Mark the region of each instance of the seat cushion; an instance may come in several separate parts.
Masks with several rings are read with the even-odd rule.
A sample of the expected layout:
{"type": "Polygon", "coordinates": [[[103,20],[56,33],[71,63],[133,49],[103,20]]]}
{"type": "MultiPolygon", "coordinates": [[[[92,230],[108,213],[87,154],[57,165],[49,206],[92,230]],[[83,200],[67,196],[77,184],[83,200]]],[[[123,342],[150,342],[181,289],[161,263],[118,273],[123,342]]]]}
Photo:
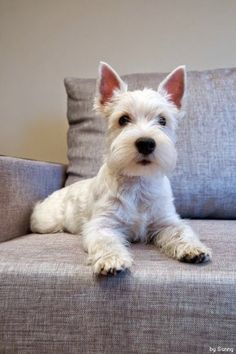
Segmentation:
{"type": "MultiPolygon", "coordinates": [[[[201,72],[193,71],[188,72],[188,85],[186,105],[186,117],[179,122],[177,148],[179,157],[176,169],[171,177],[172,185],[176,202],[177,211],[184,217],[197,218],[236,219],[236,179],[235,175],[236,119],[236,68],[232,69],[224,69],[210,70],[201,72]]],[[[68,157],[69,161],[67,185],[81,179],[96,175],[102,163],[104,148],[104,135],[106,127],[105,121],[100,117],[96,117],[93,107],[96,83],[95,79],[83,79],[67,78],[65,82],[68,98],[68,119],[69,123],[68,140],[68,157]]],[[[156,89],[166,74],[135,74],[123,76],[124,80],[128,83],[130,90],[146,87],[156,89]]]]}
{"type": "Polygon", "coordinates": [[[235,247],[236,221],[191,220],[194,229],[201,234],[201,238],[213,249],[213,261],[205,265],[197,265],[185,264],[168,258],[151,245],[134,244],[130,247],[135,259],[135,263],[129,272],[122,273],[114,277],[95,277],[92,273],[90,266],[86,265],[86,255],[82,249],[81,238],[71,234],[29,235],[0,244],[0,351],[6,353],[76,353],[125,353],[160,353],[165,354],[186,353],[208,353],[209,347],[236,348],[235,330],[236,312],[235,275],[235,247]]]}

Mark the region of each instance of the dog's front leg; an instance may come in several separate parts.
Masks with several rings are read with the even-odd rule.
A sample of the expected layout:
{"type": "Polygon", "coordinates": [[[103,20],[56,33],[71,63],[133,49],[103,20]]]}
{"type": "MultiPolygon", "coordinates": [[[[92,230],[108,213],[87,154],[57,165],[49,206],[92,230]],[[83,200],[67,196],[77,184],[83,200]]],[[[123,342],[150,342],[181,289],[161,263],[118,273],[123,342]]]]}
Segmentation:
{"type": "Polygon", "coordinates": [[[161,227],[156,231],[152,235],[152,239],[153,243],[163,251],[167,255],[180,261],[191,263],[201,263],[209,261],[211,258],[211,250],[204,245],[199,239],[196,233],[192,229],[191,227],[181,220],[175,224],[161,227]]]}
{"type": "Polygon", "coordinates": [[[88,252],[88,263],[92,265],[95,274],[101,274],[105,275],[110,274],[115,274],[130,267],[132,264],[132,259],[131,255],[127,249],[128,243],[125,237],[122,233],[117,230],[110,227],[101,226],[101,222],[96,222],[96,219],[87,223],[83,231],[83,241],[85,250],[88,252]]]}

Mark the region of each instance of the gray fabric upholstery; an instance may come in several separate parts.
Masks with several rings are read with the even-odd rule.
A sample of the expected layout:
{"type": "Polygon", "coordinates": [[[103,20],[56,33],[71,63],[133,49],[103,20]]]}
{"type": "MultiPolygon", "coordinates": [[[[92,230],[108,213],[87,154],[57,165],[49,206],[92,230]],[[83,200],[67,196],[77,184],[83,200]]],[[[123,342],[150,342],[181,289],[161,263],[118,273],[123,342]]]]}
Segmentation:
{"type": "Polygon", "coordinates": [[[178,262],[168,258],[150,245],[137,244],[130,246],[136,260],[129,273],[120,274],[115,277],[105,277],[97,278],[93,275],[90,267],[86,265],[86,255],[82,249],[80,237],[68,234],[37,235],[33,234],[11,240],[0,244],[0,352],[10,354],[44,354],[76,354],[81,353],[132,354],[159,353],[163,354],[188,353],[200,354],[209,352],[209,347],[217,347],[236,348],[235,326],[236,320],[235,254],[236,221],[201,221],[195,220],[190,223],[213,250],[214,255],[213,262],[207,265],[191,265],[178,262]]]}
{"type": "MultiPolygon", "coordinates": [[[[186,116],[179,124],[177,149],[179,156],[177,167],[171,179],[178,211],[183,217],[200,218],[225,218],[232,219],[236,218],[236,179],[235,175],[236,163],[235,155],[236,147],[236,69],[222,69],[200,72],[188,72],[188,86],[186,116]]],[[[95,79],[79,79],[69,78],[64,80],[68,96],[68,118],[70,126],[68,133],[68,154],[69,162],[67,186],[79,179],[90,177],[96,174],[102,162],[102,157],[104,149],[104,139],[105,123],[100,117],[96,117],[92,109],[95,90],[95,79]]],[[[135,74],[122,77],[129,85],[130,89],[150,87],[155,89],[166,74],[135,74]]]]}
{"type": "Polygon", "coordinates": [[[43,199],[54,191],[61,188],[64,184],[65,180],[65,171],[66,167],[63,165],[8,157],[0,156],[0,238],[0,242],[12,238],[26,234],[29,230],[29,219],[33,205],[37,201],[43,199]]]}

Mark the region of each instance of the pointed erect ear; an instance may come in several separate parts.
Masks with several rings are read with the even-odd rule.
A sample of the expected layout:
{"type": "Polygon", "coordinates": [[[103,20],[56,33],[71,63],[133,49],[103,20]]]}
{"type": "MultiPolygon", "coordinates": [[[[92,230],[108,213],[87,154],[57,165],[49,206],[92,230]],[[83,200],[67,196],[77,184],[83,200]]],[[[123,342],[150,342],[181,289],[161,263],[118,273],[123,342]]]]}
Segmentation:
{"type": "Polygon", "coordinates": [[[167,93],[169,96],[170,101],[171,101],[175,104],[178,109],[181,109],[182,103],[182,98],[183,98],[186,86],[186,71],[185,66],[179,66],[173,71],[163,80],[159,86],[158,91],[160,93],[167,93]]]}
{"type": "Polygon", "coordinates": [[[107,64],[103,62],[100,62],[99,69],[99,75],[97,85],[97,94],[99,97],[100,104],[104,105],[106,103],[111,99],[113,95],[115,90],[125,91],[127,90],[127,86],[122,80],[116,72],[107,64]]]}

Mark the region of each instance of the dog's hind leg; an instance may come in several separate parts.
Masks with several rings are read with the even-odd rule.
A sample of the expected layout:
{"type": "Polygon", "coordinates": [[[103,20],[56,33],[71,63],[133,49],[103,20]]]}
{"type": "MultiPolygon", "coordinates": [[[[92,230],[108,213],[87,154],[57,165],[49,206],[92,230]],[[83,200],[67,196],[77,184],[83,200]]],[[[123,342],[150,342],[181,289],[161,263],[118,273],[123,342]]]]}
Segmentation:
{"type": "Polygon", "coordinates": [[[31,217],[30,223],[31,231],[37,233],[55,233],[63,231],[64,219],[64,213],[65,205],[64,201],[65,193],[65,188],[55,192],[44,200],[36,204],[33,210],[31,217]]]}

